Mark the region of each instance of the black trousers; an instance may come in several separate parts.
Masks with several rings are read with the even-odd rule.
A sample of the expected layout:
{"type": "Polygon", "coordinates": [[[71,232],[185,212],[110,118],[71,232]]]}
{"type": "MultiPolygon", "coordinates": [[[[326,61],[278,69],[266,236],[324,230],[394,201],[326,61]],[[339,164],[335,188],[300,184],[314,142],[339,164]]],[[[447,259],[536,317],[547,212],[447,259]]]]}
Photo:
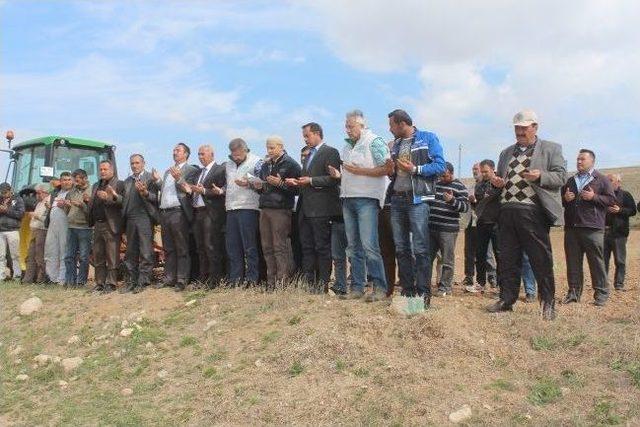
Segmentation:
{"type": "Polygon", "coordinates": [[[390,217],[390,206],[386,206],[379,212],[378,221],[378,231],[381,255],[382,256],[385,270],[385,274],[388,286],[387,293],[390,296],[393,292],[394,286],[396,282],[396,256],[390,217]]]}
{"type": "Polygon", "coordinates": [[[469,225],[465,230],[464,235],[464,276],[473,279],[475,271],[476,256],[477,250],[477,227],[469,225]]]}
{"type": "Polygon", "coordinates": [[[129,283],[136,284],[142,286],[148,285],[151,281],[152,271],[155,262],[153,248],[153,225],[149,215],[126,217],[126,229],[125,231],[127,242],[125,257],[125,264],[129,275],[128,279],[129,283]]]}
{"type": "Polygon", "coordinates": [[[627,237],[623,236],[616,236],[605,230],[604,241],[604,256],[605,268],[608,273],[611,255],[613,252],[615,267],[615,271],[613,283],[616,289],[620,289],[624,288],[624,283],[626,271],[626,251],[627,237]]]}
{"type": "Polygon", "coordinates": [[[547,217],[541,209],[534,205],[501,206],[499,221],[498,238],[499,250],[501,255],[498,267],[498,274],[501,283],[500,292],[500,297],[506,304],[511,305],[517,301],[520,289],[523,252],[528,255],[538,286],[540,300],[549,303],[554,302],[555,292],[555,285],[552,249],[549,234],[549,225],[547,217]]]}
{"type": "Polygon", "coordinates": [[[300,215],[299,233],[302,250],[302,271],[305,278],[310,284],[315,285],[318,291],[323,291],[329,282],[332,270],[331,243],[331,217],[324,217],[308,218],[300,215]]]}
{"type": "Polygon", "coordinates": [[[194,234],[199,262],[198,261],[199,275],[198,279],[202,282],[216,284],[225,277],[226,272],[225,265],[225,237],[224,233],[226,217],[225,206],[212,209],[208,207],[194,209],[194,234]]]}
{"type": "Polygon", "coordinates": [[[496,223],[478,223],[476,229],[477,235],[476,260],[476,281],[482,286],[486,285],[488,265],[487,257],[487,253],[490,241],[496,262],[499,266],[499,256],[500,252],[498,242],[498,228],[496,223]]]}
{"type": "Polygon", "coordinates": [[[604,230],[579,227],[565,227],[564,245],[567,267],[567,278],[570,291],[574,291],[579,300],[583,290],[584,277],[583,270],[583,260],[586,254],[587,260],[591,277],[592,286],[594,291],[594,297],[606,298],[608,294],[607,275],[603,254],[604,238],[604,230]]]}
{"type": "Polygon", "coordinates": [[[191,260],[189,252],[189,224],[187,218],[180,207],[175,209],[161,210],[160,216],[162,231],[162,241],[165,254],[165,284],[172,285],[178,283],[185,285],[189,282],[191,265],[191,260]]]}

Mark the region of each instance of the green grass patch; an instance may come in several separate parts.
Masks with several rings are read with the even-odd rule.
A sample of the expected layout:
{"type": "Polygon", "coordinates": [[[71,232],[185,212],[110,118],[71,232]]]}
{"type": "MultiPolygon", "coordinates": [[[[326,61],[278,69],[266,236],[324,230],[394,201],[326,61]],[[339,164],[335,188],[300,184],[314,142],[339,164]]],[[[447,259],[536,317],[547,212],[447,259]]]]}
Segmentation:
{"type": "Polygon", "coordinates": [[[289,319],[288,322],[289,325],[296,325],[300,323],[302,319],[302,317],[298,315],[295,315],[289,319]]]}
{"type": "Polygon", "coordinates": [[[593,410],[591,414],[591,419],[598,425],[618,425],[623,423],[623,417],[615,413],[615,408],[614,404],[609,401],[605,400],[601,400],[595,404],[593,410]]]}
{"type": "Polygon", "coordinates": [[[535,405],[540,406],[552,403],[558,400],[562,395],[560,388],[554,379],[545,376],[532,386],[528,395],[529,402],[535,405]]]}
{"type": "Polygon", "coordinates": [[[499,378],[490,383],[485,386],[486,389],[500,391],[505,391],[512,392],[516,390],[516,386],[508,380],[502,379],[499,378]]]}
{"type": "Polygon", "coordinates": [[[264,345],[269,344],[275,342],[282,334],[282,332],[275,330],[269,332],[262,337],[262,341],[264,345]]]}
{"type": "Polygon", "coordinates": [[[557,345],[555,341],[552,338],[544,336],[536,336],[531,339],[531,346],[533,350],[538,351],[546,351],[555,349],[557,345]]]}
{"type": "Polygon", "coordinates": [[[297,361],[295,361],[290,367],[288,371],[288,372],[291,377],[295,377],[303,373],[304,371],[304,367],[301,362],[297,361]]]}
{"type": "Polygon", "coordinates": [[[180,347],[184,347],[193,346],[197,344],[197,340],[195,337],[191,336],[185,336],[181,338],[180,343],[179,342],[180,347]]]}
{"type": "Polygon", "coordinates": [[[353,373],[355,376],[361,378],[368,377],[370,373],[368,369],[363,367],[359,367],[354,370],[353,373]]]}

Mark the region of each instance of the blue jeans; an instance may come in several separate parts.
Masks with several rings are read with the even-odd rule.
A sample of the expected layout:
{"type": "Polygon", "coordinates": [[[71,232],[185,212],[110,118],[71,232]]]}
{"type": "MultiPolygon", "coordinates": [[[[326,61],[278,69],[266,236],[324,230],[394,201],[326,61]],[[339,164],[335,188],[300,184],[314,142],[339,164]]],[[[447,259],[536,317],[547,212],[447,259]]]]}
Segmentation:
{"type": "Polygon", "coordinates": [[[352,281],[352,291],[363,292],[367,277],[373,282],[374,290],[386,293],[387,286],[383,260],[380,251],[378,235],[378,227],[379,203],[377,199],[369,198],[343,198],[343,215],[348,242],[347,253],[351,263],[352,281]]]}
{"type": "Polygon", "coordinates": [[[399,277],[403,295],[414,296],[432,295],[428,284],[429,264],[430,260],[429,243],[430,238],[428,225],[429,217],[429,207],[427,203],[416,204],[404,197],[392,196],[391,201],[391,222],[397,257],[399,277]]]}
{"type": "Polygon", "coordinates": [[[258,231],[259,211],[251,209],[239,209],[227,211],[226,226],[226,248],[229,261],[229,266],[228,279],[231,284],[238,284],[244,281],[250,284],[257,284],[259,277],[258,231]]]}
{"type": "Polygon", "coordinates": [[[69,228],[67,235],[67,242],[65,260],[65,284],[72,286],[80,285],[82,286],[86,285],[89,266],[89,257],[93,230],[89,228],[84,229],[78,228],[69,228]]]}
{"type": "Polygon", "coordinates": [[[348,244],[345,232],[345,226],[344,222],[333,221],[331,227],[331,251],[334,268],[335,281],[334,282],[333,288],[339,291],[346,293],[347,291],[347,258],[346,249],[348,244]]]}
{"type": "Polygon", "coordinates": [[[528,256],[523,251],[522,274],[522,280],[524,284],[524,287],[526,295],[536,295],[536,283],[534,275],[528,256]]]}

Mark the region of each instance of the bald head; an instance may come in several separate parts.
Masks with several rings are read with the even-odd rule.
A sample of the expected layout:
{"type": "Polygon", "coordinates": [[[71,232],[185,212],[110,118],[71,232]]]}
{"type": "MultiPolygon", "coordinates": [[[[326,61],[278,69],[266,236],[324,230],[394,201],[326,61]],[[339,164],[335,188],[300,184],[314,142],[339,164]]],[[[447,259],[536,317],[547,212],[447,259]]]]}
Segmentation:
{"type": "Polygon", "coordinates": [[[201,164],[205,167],[211,163],[214,159],[214,151],[212,146],[208,144],[204,144],[206,145],[201,145],[198,149],[198,157],[201,164]]]}

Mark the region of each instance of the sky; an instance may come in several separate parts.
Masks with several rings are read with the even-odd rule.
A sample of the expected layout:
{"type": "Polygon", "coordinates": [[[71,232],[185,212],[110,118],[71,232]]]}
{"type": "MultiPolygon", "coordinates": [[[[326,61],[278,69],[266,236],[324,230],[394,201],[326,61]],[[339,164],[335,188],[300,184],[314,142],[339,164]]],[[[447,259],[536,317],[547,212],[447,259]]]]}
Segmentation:
{"type": "MultiPolygon", "coordinates": [[[[640,29],[640,2],[632,0],[507,1],[352,0],[276,1],[24,1],[0,0],[0,131],[15,130],[16,142],[39,136],[55,134],[102,140],[116,145],[120,173],[123,177],[130,153],[142,152],[150,165],[162,170],[172,163],[171,148],[178,142],[186,142],[194,153],[201,144],[213,144],[218,162],[227,159],[227,143],[236,136],[246,140],[255,154],[264,155],[267,135],[282,135],[288,151],[296,158],[303,143],[300,126],[313,120],[324,127],[325,142],[340,149],[344,143],[344,114],[351,109],[362,109],[373,131],[389,140],[387,113],[399,107],[408,111],[418,128],[436,132],[444,148],[445,158],[457,167],[459,147],[462,154],[461,176],[469,176],[472,163],[485,158],[496,159],[501,149],[514,142],[511,120],[516,111],[527,108],[538,112],[541,138],[561,143],[570,169],[575,169],[575,156],[581,147],[596,151],[598,167],[640,166],[640,29]]],[[[0,157],[0,171],[5,171],[7,157],[0,157]]]]}

